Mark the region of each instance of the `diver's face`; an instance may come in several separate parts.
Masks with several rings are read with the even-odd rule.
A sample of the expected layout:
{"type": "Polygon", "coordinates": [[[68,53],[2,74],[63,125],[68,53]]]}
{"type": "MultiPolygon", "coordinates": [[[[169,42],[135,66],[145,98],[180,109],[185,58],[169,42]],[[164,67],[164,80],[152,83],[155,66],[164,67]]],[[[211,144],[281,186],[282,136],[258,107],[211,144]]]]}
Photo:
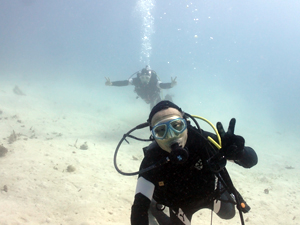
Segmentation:
{"type": "MultiPolygon", "coordinates": [[[[168,124],[168,126],[172,126],[170,125],[173,124],[173,127],[179,126],[181,125],[177,123],[180,122],[180,119],[177,121],[178,118],[182,118],[182,113],[176,109],[174,108],[168,108],[155,113],[151,121],[151,125],[153,128],[161,124],[168,124]],[[169,123],[167,122],[173,121],[174,119],[174,124],[173,122],[169,123]]],[[[168,152],[171,152],[171,145],[175,143],[178,143],[182,148],[185,146],[187,139],[187,129],[184,129],[184,131],[179,133],[173,132],[170,128],[165,132],[167,132],[163,139],[159,139],[154,137],[158,145],[164,150],[168,152]]],[[[163,134],[163,131],[158,130],[158,132],[162,132],[163,134]]],[[[184,125],[186,126],[186,122],[184,125]]]]}
{"type": "Polygon", "coordinates": [[[139,77],[141,81],[142,84],[148,84],[150,80],[151,76],[151,74],[147,75],[149,74],[143,74],[145,75],[140,75],[140,77],[139,77]]]}

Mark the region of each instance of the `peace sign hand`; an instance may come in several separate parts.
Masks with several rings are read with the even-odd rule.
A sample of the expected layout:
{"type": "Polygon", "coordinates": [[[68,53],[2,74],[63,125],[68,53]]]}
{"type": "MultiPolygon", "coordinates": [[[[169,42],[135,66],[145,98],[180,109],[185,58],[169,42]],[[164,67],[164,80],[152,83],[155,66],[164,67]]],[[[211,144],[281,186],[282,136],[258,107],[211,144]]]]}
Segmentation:
{"type": "Polygon", "coordinates": [[[110,78],[106,77],[105,78],[106,80],[105,85],[108,86],[112,86],[112,81],[111,83],[110,78]]]}
{"type": "Polygon", "coordinates": [[[223,126],[220,121],[217,124],[217,129],[221,138],[222,144],[222,150],[224,153],[225,158],[229,160],[238,160],[243,156],[244,150],[245,139],[241,136],[238,136],[234,134],[235,125],[236,121],[233,117],[230,121],[227,132],[225,133],[223,126]]]}
{"type": "Polygon", "coordinates": [[[174,87],[177,83],[176,79],[177,77],[174,78],[174,80],[171,76],[171,87],[174,87]]]}

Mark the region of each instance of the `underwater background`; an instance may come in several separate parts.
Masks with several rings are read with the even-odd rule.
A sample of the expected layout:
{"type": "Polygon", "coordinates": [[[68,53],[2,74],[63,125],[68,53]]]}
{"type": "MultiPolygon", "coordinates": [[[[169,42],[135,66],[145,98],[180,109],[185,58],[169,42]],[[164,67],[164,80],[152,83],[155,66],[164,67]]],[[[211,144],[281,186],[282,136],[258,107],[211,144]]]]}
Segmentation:
{"type": "MultiPolygon", "coordinates": [[[[227,97],[239,98],[231,111],[239,111],[243,114],[263,113],[275,124],[280,132],[296,132],[299,128],[299,106],[296,102],[299,98],[300,50],[299,35],[300,4],[297,0],[285,1],[254,1],[248,2],[226,1],[156,1],[152,0],[138,1],[83,1],[77,0],[67,1],[5,0],[0,2],[0,66],[1,80],[14,80],[59,84],[67,89],[74,84],[84,85],[91,88],[104,90],[100,97],[94,95],[95,99],[115,94],[114,98],[127,98],[114,89],[113,93],[104,86],[105,76],[115,80],[124,80],[148,64],[156,71],[163,82],[170,82],[170,77],[177,77],[178,85],[170,92],[182,107],[199,111],[206,109],[219,101],[235,102],[227,97]]],[[[134,99],[133,87],[124,87],[122,91],[131,90],[125,93],[134,99]]],[[[218,109],[219,114],[225,109],[218,109]]],[[[255,121],[260,118],[250,118],[255,121]]]]}
{"type": "MultiPolygon", "coordinates": [[[[156,71],[162,82],[170,82],[175,76],[178,84],[172,89],[163,91],[163,95],[170,94],[176,104],[188,113],[205,117],[214,124],[221,120],[226,128],[232,116],[237,119],[236,133],[245,137],[246,143],[255,149],[259,157],[259,170],[274,171],[273,166],[279,170],[286,170],[277,164],[281,160],[285,166],[299,172],[299,166],[296,160],[300,153],[298,132],[300,128],[299,104],[300,94],[300,2],[296,0],[256,0],[252,1],[214,0],[189,1],[185,0],[128,0],[124,1],[88,0],[0,0],[0,88],[2,96],[0,111],[20,114],[23,106],[35,113],[40,109],[43,113],[53,111],[57,115],[67,116],[77,112],[76,116],[69,116],[75,119],[63,128],[71,130],[81,121],[95,121],[82,126],[81,134],[85,137],[96,140],[103,146],[111,145],[115,147],[123,134],[136,125],[146,121],[149,113],[149,106],[136,97],[133,86],[123,87],[105,87],[105,77],[109,77],[112,81],[128,79],[131,75],[148,65],[156,71]],[[34,96],[39,109],[19,96],[12,101],[7,95],[16,85],[28,96],[34,96]],[[48,103],[39,103],[37,99],[45,99],[48,103]]],[[[115,149],[111,148],[106,153],[112,157],[115,149]]],[[[294,196],[299,199],[298,191],[294,196]]],[[[113,166],[112,160],[109,165],[113,166]]]]}

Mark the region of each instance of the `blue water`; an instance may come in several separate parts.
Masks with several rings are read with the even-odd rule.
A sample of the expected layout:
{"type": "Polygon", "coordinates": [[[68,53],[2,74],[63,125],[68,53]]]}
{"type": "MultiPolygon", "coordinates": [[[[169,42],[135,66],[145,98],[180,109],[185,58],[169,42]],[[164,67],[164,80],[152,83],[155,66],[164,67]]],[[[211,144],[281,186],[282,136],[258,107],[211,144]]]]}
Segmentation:
{"type": "MultiPolygon", "coordinates": [[[[71,101],[67,106],[78,110],[96,103],[97,111],[108,116],[118,112],[120,121],[129,123],[127,128],[118,127],[119,136],[135,125],[145,121],[150,108],[136,97],[132,87],[117,88],[104,86],[106,76],[113,81],[129,79],[130,75],[148,65],[157,72],[163,82],[170,82],[172,77],[177,77],[178,84],[173,89],[163,92],[174,96],[174,101],[187,112],[208,118],[214,123],[221,120],[226,128],[231,117],[237,117],[236,131],[241,133],[246,139],[246,143],[254,147],[260,156],[260,166],[264,167],[264,162],[271,164],[264,152],[266,151],[286,161],[286,165],[298,167],[284,158],[284,154],[290,154],[287,158],[293,158],[293,154],[300,151],[296,142],[300,128],[299,104],[300,94],[300,1],[266,0],[240,1],[226,0],[222,1],[212,0],[191,1],[181,0],[149,0],[145,1],[139,0],[113,1],[109,0],[0,0],[0,90],[5,89],[4,84],[19,85],[30,94],[30,87],[39,87],[45,98],[56,98],[56,101],[71,101]],[[129,108],[124,111],[128,103],[129,108]],[[119,109],[121,103],[123,108],[119,109]]],[[[117,144],[119,139],[113,140],[109,139],[117,144]]]]}
{"type": "MultiPolygon", "coordinates": [[[[296,1],[255,1],[238,3],[234,1],[151,1],[83,1],[77,0],[61,1],[14,0],[0,2],[0,79],[15,79],[46,82],[76,82],[95,88],[103,89],[105,75],[113,80],[121,80],[125,79],[148,64],[157,72],[163,82],[169,82],[171,77],[177,76],[178,85],[167,93],[174,95],[174,100],[190,111],[201,113],[200,109],[228,115],[232,112],[244,115],[256,115],[255,120],[260,116],[260,110],[277,126],[277,130],[293,133],[299,130],[299,105],[297,101],[300,96],[299,90],[300,58],[300,12],[300,3],[296,1]],[[216,106],[228,101],[231,107],[225,108],[216,106]]],[[[132,100],[136,97],[132,92],[132,100]]],[[[125,87],[130,90],[134,87],[125,87]]]]}
{"type": "Polygon", "coordinates": [[[298,122],[296,100],[299,96],[299,58],[300,52],[299,35],[300,3],[296,1],[255,1],[239,3],[235,1],[175,1],[149,1],[155,3],[152,11],[154,31],[150,37],[152,50],[149,58],[141,61],[143,20],[137,9],[137,1],[116,2],[110,1],[57,1],[14,0],[0,2],[0,71],[2,76],[8,73],[28,74],[43,79],[72,75],[74,79],[83,80],[87,82],[103,82],[103,74],[109,74],[112,79],[127,79],[131,74],[140,69],[148,62],[164,81],[169,81],[171,76],[177,76],[178,82],[177,91],[197,87],[203,91],[214,86],[220,86],[229,92],[236,93],[250,99],[250,103],[255,103],[258,97],[272,101],[275,113],[278,117],[287,116],[298,122]]]}
{"type": "MultiPolygon", "coordinates": [[[[256,113],[259,118],[259,111],[264,111],[280,130],[293,133],[299,131],[299,105],[297,101],[300,96],[299,90],[300,60],[300,23],[300,3],[296,1],[255,1],[238,3],[234,1],[163,1],[122,1],[117,3],[113,1],[59,1],[14,0],[0,2],[0,76],[4,79],[38,80],[42,82],[76,82],[103,89],[105,75],[113,80],[121,80],[125,79],[148,64],[157,72],[163,82],[169,82],[171,77],[177,76],[178,85],[167,93],[174,95],[174,99],[186,109],[200,113],[200,108],[221,113],[238,112],[243,115],[256,113]],[[224,109],[216,109],[212,106],[229,101],[232,107],[224,109]],[[239,97],[235,105],[234,95],[239,97]],[[144,35],[148,36],[145,42],[144,35]]],[[[137,97],[133,92],[131,98],[137,97]]],[[[134,87],[125,87],[130,90],[134,87]]]]}

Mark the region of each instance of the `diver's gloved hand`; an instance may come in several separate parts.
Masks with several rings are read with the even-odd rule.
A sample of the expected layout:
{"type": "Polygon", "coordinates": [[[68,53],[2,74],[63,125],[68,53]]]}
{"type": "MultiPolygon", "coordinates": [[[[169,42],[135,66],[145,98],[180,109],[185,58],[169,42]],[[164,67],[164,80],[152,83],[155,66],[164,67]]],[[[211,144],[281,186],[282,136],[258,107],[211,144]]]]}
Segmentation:
{"type": "Polygon", "coordinates": [[[171,76],[171,87],[175,87],[173,86],[177,85],[177,83],[176,78],[178,77],[175,77],[174,80],[171,76]]]}
{"type": "Polygon", "coordinates": [[[238,160],[243,156],[244,150],[245,139],[241,136],[238,136],[234,134],[234,130],[236,121],[235,118],[232,118],[229,124],[229,126],[226,134],[221,123],[219,121],[217,124],[217,129],[221,138],[222,143],[222,147],[221,150],[223,153],[226,159],[231,160],[238,160]]]}
{"type": "Polygon", "coordinates": [[[112,86],[112,81],[111,83],[110,78],[106,77],[105,78],[106,80],[105,85],[108,86],[112,86]]]}

